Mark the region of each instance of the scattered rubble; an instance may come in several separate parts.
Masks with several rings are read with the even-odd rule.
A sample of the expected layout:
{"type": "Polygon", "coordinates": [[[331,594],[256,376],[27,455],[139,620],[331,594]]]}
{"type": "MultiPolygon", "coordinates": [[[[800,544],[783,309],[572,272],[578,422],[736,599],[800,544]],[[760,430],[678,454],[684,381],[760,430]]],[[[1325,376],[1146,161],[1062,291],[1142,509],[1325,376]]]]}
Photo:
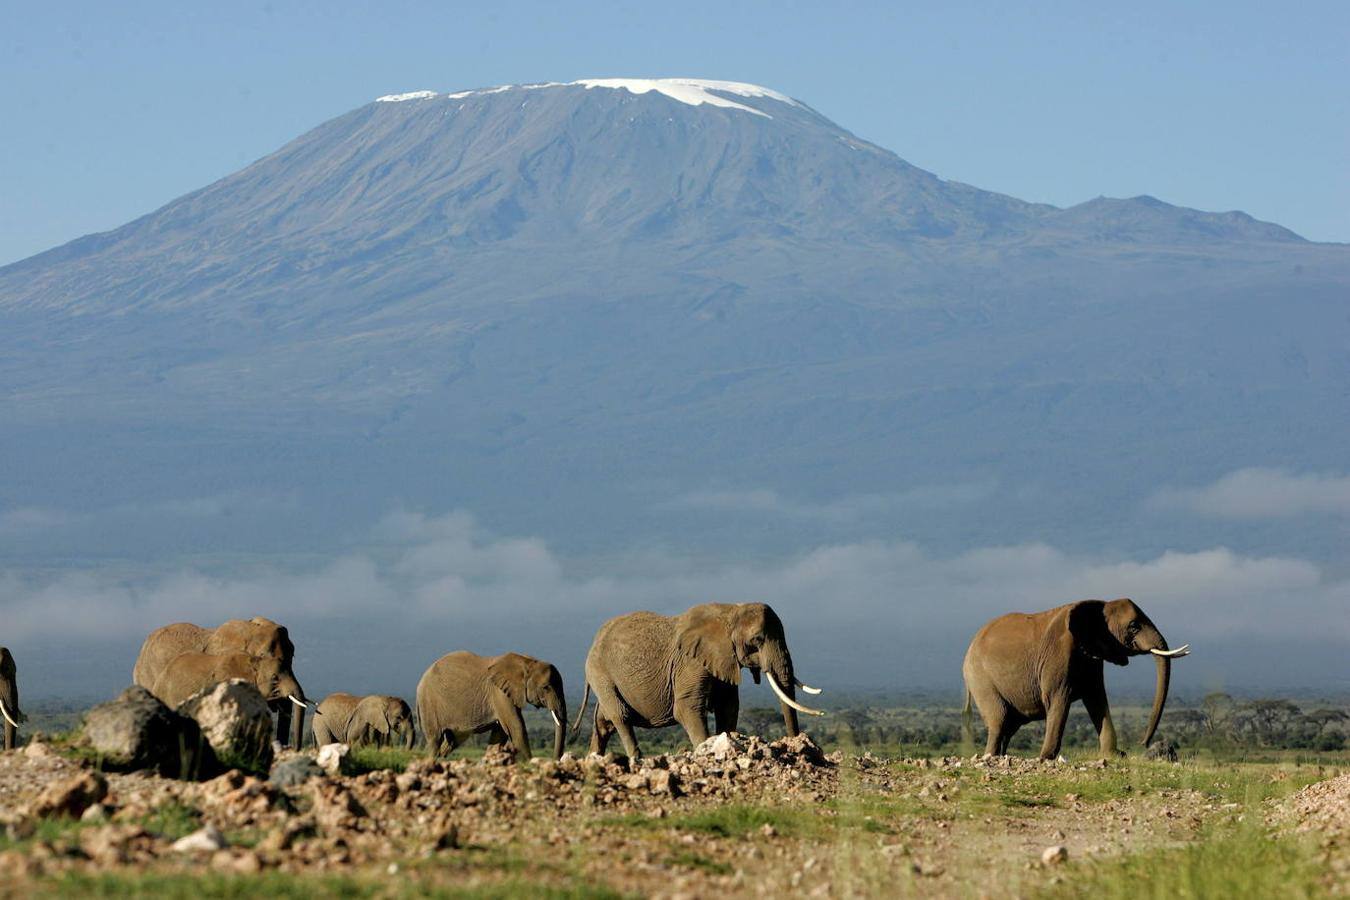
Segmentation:
{"type": "Polygon", "coordinates": [[[90,771],[83,771],[47,786],[26,810],[28,817],[40,819],[62,817],[77,819],[92,805],[102,800],[108,794],[108,783],[102,774],[90,771]]]}

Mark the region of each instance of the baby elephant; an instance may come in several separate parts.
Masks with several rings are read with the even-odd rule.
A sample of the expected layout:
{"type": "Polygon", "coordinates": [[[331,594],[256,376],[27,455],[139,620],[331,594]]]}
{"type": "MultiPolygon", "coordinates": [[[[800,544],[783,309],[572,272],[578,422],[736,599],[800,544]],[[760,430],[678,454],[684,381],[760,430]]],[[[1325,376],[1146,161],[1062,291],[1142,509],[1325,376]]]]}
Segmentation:
{"type": "Polygon", "coordinates": [[[518,761],[530,759],[531,749],[520,709],[526,704],[550,710],[555,724],[554,757],[560,757],[563,751],[567,714],[563,683],[558,670],[548,663],[515,652],[487,658],[461,650],[445,655],[430,666],[419,682],[416,695],[418,716],[432,756],[449,753],[472,734],[490,732],[492,743],[503,744],[509,739],[518,753],[518,761]]]}
{"type": "Polygon", "coordinates": [[[371,744],[378,746],[392,746],[396,735],[409,750],[413,747],[415,736],[411,709],[405,701],[398,697],[383,695],[372,695],[360,697],[347,693],[331,693],[318,704],[319,715],[313,719],[312,728],[316,747],[332,743],[371,744]]]}

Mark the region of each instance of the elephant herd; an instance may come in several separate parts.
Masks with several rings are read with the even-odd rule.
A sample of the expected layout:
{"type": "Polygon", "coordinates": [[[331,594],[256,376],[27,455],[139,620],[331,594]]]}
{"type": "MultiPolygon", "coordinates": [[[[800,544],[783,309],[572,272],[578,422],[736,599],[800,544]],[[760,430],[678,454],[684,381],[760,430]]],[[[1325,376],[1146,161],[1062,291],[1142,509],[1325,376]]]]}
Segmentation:
{"type": "MultiPolygon", "coordinates": [[[[763,677],[779,700],[787,735],[798,734],[798,714],[825,715],[797,701],[797,691],[820,693],[797,678],[781,619],[767,604],[699,604],[676,617],[638,611],[609,619],[597,632],[585,662],[585,688],[573,731],[579,731],[592,690],[596,697],[589,751],[602,754],[616,732],[628,757],[641,755],[634,729],[680,725],[695,747],[709,737],[709,711],[716,734],[737,729],[741,672],[747,670],[757,685],[763,677]]],[[[988,728],[986,753],[1002,756],[1015,732],[1028,721],[1047,720],[1041,758],[1058,756],[1070,704],[1081,699],[1094,723],[1103,755],[1119,753],[1104,686],[1104,662],[1125,666],[1132,656],[1150,654],[1156,659],[1158,682],[1144,742],[1147,746],[1156,731],[1168,693],[1172,659],[1187,655],[1189,644],[1172,650],[1151,620],[1130,599],[1081,601],[1034,614],[1012,613],[987,622],[970,643],[963,662],[968,723],[973,701],[988,728]]],[[[254,684],[276,715],[278,740],[295,747],[302,745],[305,710],[313,708],[312,732],[317,745],[336,742],[415,745],[414,710],[400,697],[333,693],[317,704],[308,700],[292,669],[295,649],[285,626],[257,616],[208,628],[182,622],[158,628],[146,638],[133,669],[133,680],[172,707],[218,682],[239,678],[254,684]]],[[[432,755],[448,754],[472,735],[487,733],[492,743],[510,743],[525,760],[532,752],[521,710],[526,706],[549,710],[554,723],[553,756],[561,756],[567,737],[567,708],[562,677],[554,665],[516,652],[487,657],[461,650],[439,657],[423,674],[416,688],[416,720],[432,755]]],[[[8,649],[0,646],[0,715],[4,721],[6,750],[14,747],[20,721],[15,663],[8,649]]]]}

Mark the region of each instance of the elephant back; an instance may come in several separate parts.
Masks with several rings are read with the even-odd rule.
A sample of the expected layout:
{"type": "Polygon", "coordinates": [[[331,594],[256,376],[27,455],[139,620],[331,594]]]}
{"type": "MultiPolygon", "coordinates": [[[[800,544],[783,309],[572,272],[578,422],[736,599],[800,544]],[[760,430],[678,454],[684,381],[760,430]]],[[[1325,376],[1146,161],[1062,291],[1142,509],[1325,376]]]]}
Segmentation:
{"type": "Polygon", "coordinates": [[[237,678],[254,683],[257,675],[254,659],[244,654],[211,654],[200,652],[191,652],[178,655],[164,668],[151,691],[166,705],[175,708],[194,694],[218,683],[237,678]]]}
{"type": "Polygon", "coordinates": [[[133,670],[133,683],[153,692],[157,681],[170,663],[177,657],[185,653],[204,651],[212,630],[184,622],[167,625],[152,631],[143,643],[133,670]]]}

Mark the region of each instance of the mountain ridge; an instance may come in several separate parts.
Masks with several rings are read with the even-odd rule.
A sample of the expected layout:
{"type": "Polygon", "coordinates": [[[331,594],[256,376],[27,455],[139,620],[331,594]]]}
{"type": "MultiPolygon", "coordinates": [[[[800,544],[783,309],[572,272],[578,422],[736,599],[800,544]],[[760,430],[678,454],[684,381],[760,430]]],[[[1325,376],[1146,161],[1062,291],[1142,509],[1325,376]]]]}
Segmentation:
{"type": "MultiPolygon", "coordinates": [[[[1149,198],[1094,200],[1061,210],[941,179],[856,136],[801,103],[695,84],[691,96],[574,85],[373,101],[319,125],[244,168],[127,224],[0,268],[0,411],[9,425],[0,468],[25,475],[0,485],[0,507],[112,505],[244,489],[295,495],[306,514],[288,523],[279,543],[337,541],[347,516],[377,516],[393,504],[495,511],[498,525],[593,547],[615,537],[697,542],[652,511],[677,493],[743,485],[807,497],[899,494],[936,483],[996,483],[986,515],[893,510],[881,524],[947,546],[1043,539],[1074,545],[1123,540],[1131,550],[1187,542],[1195,523],[1160,524],[1139,504],[1161,485],[1215,478],[1244,465],[1335,467],[1350,427],[1326,416],[1350,391],[1343,351],[1350,252],[1235,213],[1199,213],[1149,198]],[[572,527],[574,503],[599,512],[583,530],[572,527]]],[[[1290,529],[1274,545],[1328,547],[1329,533],[1290,529]]]]}

